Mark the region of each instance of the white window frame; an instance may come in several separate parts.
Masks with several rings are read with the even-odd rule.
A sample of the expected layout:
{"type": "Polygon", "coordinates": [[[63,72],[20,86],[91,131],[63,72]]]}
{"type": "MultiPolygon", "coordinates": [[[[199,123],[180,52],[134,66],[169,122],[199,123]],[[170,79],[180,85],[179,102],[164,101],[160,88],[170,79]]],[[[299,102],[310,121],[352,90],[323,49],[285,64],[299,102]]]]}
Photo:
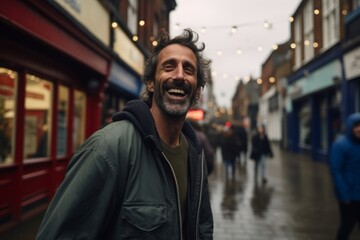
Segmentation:
{"type": "Polygon", "coordinates": [[[304,57],[304,62],[306,62],[312,59],[314,55],[314,50],[313,46],[314,38],[314,27],[313,8],[313,1],[309,0],[306,4],[304,8],[304,57]],[[308,41],[308,45],[305,45],[305,41],[308,41]]]}
{"type": "Polygon", "coordinates": [[[138,0],[128,0],[127,19],[127,25],[130,31],[133,35],[137,35],[138,29],[138,0]]]}
{"type": "Polygon", "coordinates": [[[301,19],[299,16],[295,18],[294,23],[294,39],[296,46],[294,53],[295,55],[294,70],[295,70],[300,67],[301,67],[302,59],[301,54],[302,48],[302,44],[303,46],[301,39],[302,39],[301,26],[301,19]]]}
{"type": "Polygon", "coordinates": [[[329,48],[339,41],[340,39],[340,23],[339,4],[339,0],[322,0],[323,11],[322,11],[323,33],[323,49],[325,50],[329,48]]]}

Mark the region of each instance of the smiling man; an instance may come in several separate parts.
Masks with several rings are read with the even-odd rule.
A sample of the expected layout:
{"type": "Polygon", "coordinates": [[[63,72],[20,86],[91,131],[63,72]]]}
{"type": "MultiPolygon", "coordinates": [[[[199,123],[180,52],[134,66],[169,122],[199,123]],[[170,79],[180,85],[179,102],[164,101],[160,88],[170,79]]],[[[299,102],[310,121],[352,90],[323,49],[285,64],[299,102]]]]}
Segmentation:
{"type": "Polygon", "coordinates": [[[113,117],[113,122],[92,135],[74,155],[70,162],[65,178],[49,206],[39,230],[37,239],[208,239],[213,239],[213,221],[209,198],[207,175],[203,151],[199,147],[195,133],[185,118],[189,108],[195,104],[206,82],[205,74],[210,62],[201,56],[205,46],[197,47],[198,35],[190,29],[185,29],[182,35],[171,39],[167,33],[163,33],[153,54],[148,60],[145,70],[144,81],[146,88],[141,100],[130,101],[122,112],[116,113],[113,117]]]}

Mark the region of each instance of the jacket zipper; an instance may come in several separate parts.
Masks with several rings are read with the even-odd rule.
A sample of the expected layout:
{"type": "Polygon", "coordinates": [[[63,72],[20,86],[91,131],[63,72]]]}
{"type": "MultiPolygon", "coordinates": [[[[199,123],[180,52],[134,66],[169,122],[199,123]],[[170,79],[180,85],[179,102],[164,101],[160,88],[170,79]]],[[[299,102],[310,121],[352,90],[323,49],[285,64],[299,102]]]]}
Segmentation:
{"type": "Polygon", "coordinates": [[[200,205],[202,197],[203,187],[204,163],[204,150],[202,150],[201,159],[201,174],[200,185],[200,189],[198,205],[197,209],[196,224],[196,229],[195,227],[196,235],[196,239],[198,239],[198,233],[199,221],[200,209],[200,205]]]}
{"type": "Polygon", "coordinates": [[[175,173],[172,166],[169,161],[166,157],[164,153],[162,152],[161,152],[169,166],[172,172],[173,177],[175,182],[176,187],[177,199],[177,206],[179,214],[179,219],[180,235],[180,239],[183,240],[182,219],[182,215],[180,206],[179,191],[178,183],[176,178],[175,173]]]}

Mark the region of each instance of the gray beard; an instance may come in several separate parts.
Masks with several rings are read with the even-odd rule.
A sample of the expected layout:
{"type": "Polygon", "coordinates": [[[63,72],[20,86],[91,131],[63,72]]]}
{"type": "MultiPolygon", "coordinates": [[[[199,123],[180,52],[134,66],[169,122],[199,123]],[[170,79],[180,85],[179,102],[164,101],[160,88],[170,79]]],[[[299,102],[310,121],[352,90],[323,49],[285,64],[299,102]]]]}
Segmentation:
{"type": "Polygon", "coordinates": [[[161,110],[169,116],[172,117],[185,117],[190,108],[195,102],[195,96],[193,93],[190,99],[186,99],[182,101],[176,101],[170,100],[165,98],[164,95],[163,91],[159,85],[155,94],[154,92],[154,99],[157,104],[161,110]]]}

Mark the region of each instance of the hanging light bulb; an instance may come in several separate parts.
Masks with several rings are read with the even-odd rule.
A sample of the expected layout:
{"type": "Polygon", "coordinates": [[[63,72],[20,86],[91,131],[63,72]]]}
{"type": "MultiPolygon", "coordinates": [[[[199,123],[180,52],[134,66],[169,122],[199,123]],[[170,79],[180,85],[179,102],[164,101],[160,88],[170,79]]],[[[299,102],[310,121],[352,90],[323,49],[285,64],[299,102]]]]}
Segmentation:
{"type": "Polygon", "coordinates": [[[231,30],[231,34],[232,32],[233,34],[237,32],[237,26],[232,26],[231,30]]]}
{"type": "Polygon", "coordinates": [[[202,34],[205,34],[207,30],[206,29],[205,27],[202,27],[200,31],[202,34]]]}
{"type": "Polygon", "coordinates": [[[270,23],[266,20],[265,21],[263,25],[265,29],[271,29],[272,28],[272,24],[270,23]]]}

